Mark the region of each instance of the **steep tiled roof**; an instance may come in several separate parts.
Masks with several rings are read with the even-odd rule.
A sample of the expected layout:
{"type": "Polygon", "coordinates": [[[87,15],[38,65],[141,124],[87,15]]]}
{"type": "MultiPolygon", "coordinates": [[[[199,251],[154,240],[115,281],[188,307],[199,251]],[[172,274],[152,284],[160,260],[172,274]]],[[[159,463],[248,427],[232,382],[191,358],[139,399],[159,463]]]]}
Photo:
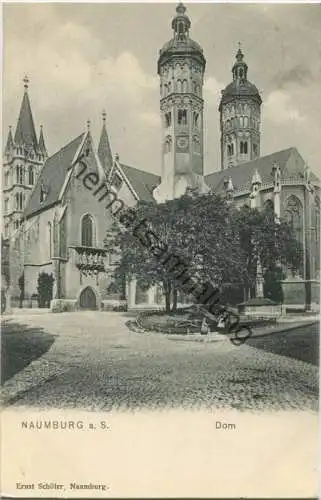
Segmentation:
{"type": "Polygon", "coordinates": [[[161,179],[158,175],[131,167],[123,164],[121,164],[123,171],[139,198],[139,199],[147,202],[151,202],[155,201],[152,194],[153,190],[159,183],[161,179]]]}
{"type": "Polygon", "coordinates": [[[84,138],[84,133],[83,133],[61,149],[51,157],[47,159],[38,178],[36,185],[30,197],[25,210],[24,216],[28,218],[33,214],[56,203],[62,188],[69,168],[84,138]],[[40,204],[40,196],[43,185],[49,191],[44,201],[40,204]]]}
{"type": "Polygon", "coordinates": [[[28,94],[27,89],[24,94],[21,107],[14,138],[14,142],[19,145],[24,145],[22,144],[33,146],[36,151],[38,147],[38,144],[32,113],[28,94]]]}
{"type": "MultiPolygon", "coordinates": [[[[303,179],[305,168],[305,163],[297,149],[292,147],[285,150],[282,150],[246,163],[240,164],[236,166],[210,174],[205,177],[205,182],[209,187],[217,192],[225,190],[224,182],[231,177],[235,191],[240,190],[250,190],[252,177],[256,170],[264,184],[273,182],[272,169],[274,162],[278,163],[281,171],[281,178],[303,179]]],[[[311,172],[311,180],[317,180],[317,177],[311,172]]]]}
{"type": "Polygon", "coordinates": [[[107,132],[105,124],[105,120],[103,123],[98,149],[98,156],[102,166],[107,176],[113,164],[113,160],[110,146],[107,132]]]}

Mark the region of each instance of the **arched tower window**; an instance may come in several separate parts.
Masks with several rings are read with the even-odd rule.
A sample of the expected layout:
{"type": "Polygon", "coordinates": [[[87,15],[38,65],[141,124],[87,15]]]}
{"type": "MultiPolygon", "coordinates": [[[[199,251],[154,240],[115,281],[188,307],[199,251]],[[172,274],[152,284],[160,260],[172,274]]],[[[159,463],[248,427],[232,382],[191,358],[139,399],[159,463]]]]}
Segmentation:
{"type": "Polygon", "coordinates": [[[28,184],[30,185],[34,185],[34,170],[33,166],[30,165],[28,169],[28,184]]]}
{"type": "Polygon", "coordinates": [[[188,83],[186,79],[184,79],[183,82],[183,92],[186,93],[188,92],[188,83]]]}
{"type": "Polygon", "coordinates": [[[247,141],[241,141],[240,144],[240,154],[247,154],[248,152],[248,145],[247,141]]]}
{"type": "Polygon", "coordinates": [[[91,215],[87,214],[82,217],[81,224],[81,245],[84,246],[89,247],[93,247],[94,245],[94,232],[95,228],[94,225],[94,221],[91,215]]]}
{"type": "Polygon", "coordinates": [[[185,110],[179,109],[178,112],[178,124],[181,125],[187,125],[187,111],[185,110]]]}

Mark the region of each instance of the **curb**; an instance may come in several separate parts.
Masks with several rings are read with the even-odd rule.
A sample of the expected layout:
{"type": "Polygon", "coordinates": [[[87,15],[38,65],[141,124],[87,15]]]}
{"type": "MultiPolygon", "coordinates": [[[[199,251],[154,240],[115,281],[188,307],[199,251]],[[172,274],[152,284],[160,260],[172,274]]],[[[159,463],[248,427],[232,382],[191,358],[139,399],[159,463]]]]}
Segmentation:
{"type": "Polygon", "coordinates": [[[289,331],[294,330],[300,328],[304,326],[309,326],[319,322],[319,321],[315,319],[313,320],[297,322],[294,324],[284,324],[284,326],[277,327],[273,329],[269,330],[265,332],[255,334],[255,329],[253,335],[249,338],[253,339],[256,338],[275,334],[289,331]]]}

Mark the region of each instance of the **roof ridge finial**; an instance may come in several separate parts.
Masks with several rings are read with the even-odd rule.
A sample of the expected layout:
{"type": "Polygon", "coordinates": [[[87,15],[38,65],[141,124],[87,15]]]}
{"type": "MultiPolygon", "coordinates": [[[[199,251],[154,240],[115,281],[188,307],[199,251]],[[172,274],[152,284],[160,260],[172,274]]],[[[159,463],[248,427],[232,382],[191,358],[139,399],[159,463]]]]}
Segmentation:
{"type": "Polygon", "coordinates": [[[24,87],[25,91],[29,90],[28,89],[29,83],[29,79],[27,75],[25,75],[24,79],[23,77],[24,87]]]}

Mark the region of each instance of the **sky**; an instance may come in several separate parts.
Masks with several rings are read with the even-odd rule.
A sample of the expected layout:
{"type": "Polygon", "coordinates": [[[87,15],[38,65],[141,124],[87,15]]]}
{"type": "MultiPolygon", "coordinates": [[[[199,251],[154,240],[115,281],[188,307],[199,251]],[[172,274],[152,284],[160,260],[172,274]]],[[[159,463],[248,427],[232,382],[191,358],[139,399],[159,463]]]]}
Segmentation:
{"type": "MultiPolygon", "coordinates": [[[[175,3],[99,3],[39,3],[35,4],[5,4],[3,15],[4,32],[3,113],[3,129],[5,141],[9,124],[15,129],[23,92],[23,77],[27,74],[30,80],[29,93],[37,132],[42,123],[48,150],[51,155],[85,130],[87,120],[91,121],[91,130],[97,146],[102,123],[101,114],[104,109],[107,113],[107,126],[112,152],[119,155],[122,163],[160,174],[161,168],[159,97],[159,82],[157,72],[157,60],[160,48],[172,37],[171,20],[175,13],[175,3]]],[[[231,70],[240,41],[248,67],[248,79],[259,88],[262,99],[261,155],[295,146],[313,171],[321,173],[320,141],[321,137],[321,4],[222,4],[193,2],[185,4],[192,23],[190,36],[202,46],[207,60],[203,95],[205,103],[204,119],[205,173],[220,170],[219,116],[218,109],[221,90],[232,80],[231,70]]]]}

